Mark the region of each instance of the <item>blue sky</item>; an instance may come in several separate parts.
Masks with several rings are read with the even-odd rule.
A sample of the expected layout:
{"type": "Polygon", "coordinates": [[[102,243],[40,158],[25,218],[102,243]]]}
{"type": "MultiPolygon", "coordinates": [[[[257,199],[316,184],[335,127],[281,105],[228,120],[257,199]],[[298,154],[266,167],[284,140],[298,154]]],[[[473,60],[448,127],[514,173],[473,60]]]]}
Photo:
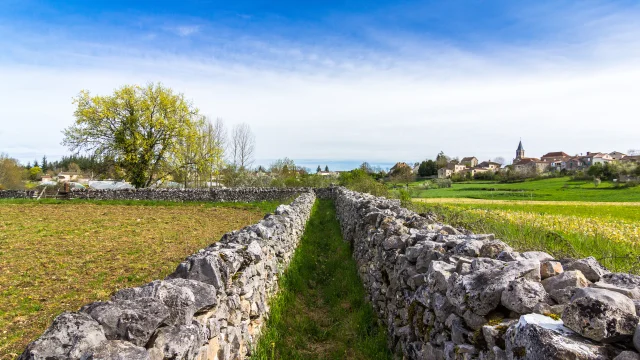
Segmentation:
{"type": "Polygon", "coordinates": [[[640,88],[640,3],[636,1],[255,1],[4,1],[0,5],[0,151],[25,161],[47,154],[51,159],[65,154],[60,131],[73,122],[71,98],[82,89],[103,95],[124,84],[160,81],[187,95],[207,116],[223,118],[229,126],[242,122],[250,124],[257,137],[257,163],[267,164],[273,159],[287,156],[305,164],[329,163],[347,167],[362,160],[383,164],[432,158],[441,150],[453,156],[502,157],[512,158],[520,136],[530,157],[561,150],[571,154],[589,151],[623,151],[639,147],[640,113],[637,98],[640,88]]]}

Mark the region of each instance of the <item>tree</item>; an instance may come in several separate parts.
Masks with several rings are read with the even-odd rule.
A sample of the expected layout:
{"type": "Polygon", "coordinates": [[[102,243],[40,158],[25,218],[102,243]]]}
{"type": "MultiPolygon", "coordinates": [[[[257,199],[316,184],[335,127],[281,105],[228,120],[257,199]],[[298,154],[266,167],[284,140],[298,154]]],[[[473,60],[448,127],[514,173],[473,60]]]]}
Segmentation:
{"type": "Polygon", "coordinates": [[[29,180],[33,181],[37,181],[41,179],[42,175],[42,169],[38,166],[33,166],[28,170],[28,174],[29,180]]]}
{"type": "Polygon", "coordinates": [[[406,184],[407,188],[409,187],[409,183],[415,180],[415,176],[413,175],[412,170],[409,166],[400,166],[395,169],[391,175],[391,181],[395,183],[402,183],[406,184]]]}
{"type": "Polygon", "coordinates": [[[588,168],[587,174],[590,176],[592,176],[595,178],[599,178],[603,175],[604,171],[603,165],[601,163],[597,163],[588,168]]]}
{"type": "Polygon", "coordinates": [[[68,166],[68,170],[69,172],[73,172],[78,173],[82,171],[79,165],[75,163],[70,163],[68,166]]]}
{"type": "Polygon", "coordinates": [[[76,106],[74,124],[64,130],[63,145],[68,146],[71,151],[87,150],[97,157],[107,156],[113,158],[124,171],[126,179],[138,188],[148,186],[165,175],[161,173],[172,167],[171,163],[179,144],[179,140],[191,139],[189,134],[193,132],[196,124],[202,120],[197,109],[180,94],[174,93],[171,89],[158,84],[149,84],[143,87],[126,85],[116,90],[111,96],[91,96],[88,91],[83,91],[73,100],[76,106]]]}
{"type": "Polygon", "coordinates": [[[325,165],[325,169],[324,170],[325,172],[329,172],[329,169],[327,165],[325,165]]]}
{"type": "Polygon", "coordinates": [[[42,172],[45,173],[49,170],[48,165],[47,158],[45,154],[42,159],[42,164],[41,169],[42,167],[42,172]]]}
{"type": "Polygon", "coordinates": [[[20,189],[24,186],[22,181],[23,175],[23,168],[19,164],[17,160],[8,157],[8,155],[0,152],[0,189],[20,189]]]}
{"type": "Polygon", "coordinates": [[[243,123],[238,125],[234,126],[232,133],[231,149],[233,158],[234,165],[240,169],[238,170],[244,170],[252,165],[255,147],[255,138],[248,124],[243,123]]]}
{"type": "Polygon", "coordinates": [[[437,155],[436,160],[437,167],[438,169],[446,167],[449,161],[449,157],[445,155],[443,151],[442,151],[437,155]]]}
{"type": "Polygon", "coordinates": [[[36,167],[40,168],[39,164],[37,160],[34,160],[33,167],[36,167]]]}
{"type": "Polygon", "coordinates": [[[437,175],[437,172],[438,168],[436,162],[432,160],[428,160],[421,162],[418,171],[418,175],[424,177],[437,175]]]}
{"type": "Polygon", "coordinates": [[[503,157],[497,157],[493,159],[493,162],[497,163],[501,165],[503,165],[507,162],[506,161],[503,157]]]}
{"type": "Polygon", "coordinates": [[[359,168],[369,174],[371,174],[373,171],[372,167],[370,166],[368,162],[363,162],[360,166],[359,168]]]}
{"type": "Polygon", "coordinates": [[[320,166],[319,164],[316,170],[316,173],[318,173],[322,171],[321,167],[320,166]]]}

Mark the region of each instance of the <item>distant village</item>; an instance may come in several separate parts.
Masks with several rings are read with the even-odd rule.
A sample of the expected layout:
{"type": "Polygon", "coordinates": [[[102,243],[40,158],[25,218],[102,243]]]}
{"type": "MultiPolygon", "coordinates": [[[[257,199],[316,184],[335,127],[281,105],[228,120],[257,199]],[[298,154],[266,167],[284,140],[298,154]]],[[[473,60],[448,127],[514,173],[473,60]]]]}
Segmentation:
{"type": "MultiPolygon", "coordinates": [[[[437,177],[443,179],[455,176],[465,178],[474,178],[477,174],[488,173],[498,173],[510,171],[524,175],[537,175],[550,172],[571,171],[586,171],[592,166],[599,164],[604,165],[612,162],[640,164],[640,155],[634,154],[630,155],[617,151],[608,153],[596,152],[588,152],[584,155],[570,155],[562,151],[550,152],[538,158],[525,156],[525,150],[521,140],[516,150],[515,157],[510,165],[488,160],[480,162],[475,156],[465,157],[460,160],[456,159],[449,160],[445,166],[440,167],[437,171],[437,177]]],[[[413,167],[403,162],[398,162],[391,168],[390,174],[405,166],[411,168],[412,173],[418,174],[420,164],[416,163],[413,167]]]]}

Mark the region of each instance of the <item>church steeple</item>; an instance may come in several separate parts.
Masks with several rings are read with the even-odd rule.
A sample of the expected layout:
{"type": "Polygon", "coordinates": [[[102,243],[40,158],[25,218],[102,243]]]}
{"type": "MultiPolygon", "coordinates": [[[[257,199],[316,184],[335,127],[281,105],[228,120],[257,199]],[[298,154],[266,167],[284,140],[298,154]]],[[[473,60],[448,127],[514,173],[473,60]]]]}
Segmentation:
{"type": "Polygon", "coordinates": [[[520,160],[520,159],[524,158],[525,152],[525,151],[522,144],[521,139],[518,146],[518,147],[516,151],[516,160],[520,160]]]}

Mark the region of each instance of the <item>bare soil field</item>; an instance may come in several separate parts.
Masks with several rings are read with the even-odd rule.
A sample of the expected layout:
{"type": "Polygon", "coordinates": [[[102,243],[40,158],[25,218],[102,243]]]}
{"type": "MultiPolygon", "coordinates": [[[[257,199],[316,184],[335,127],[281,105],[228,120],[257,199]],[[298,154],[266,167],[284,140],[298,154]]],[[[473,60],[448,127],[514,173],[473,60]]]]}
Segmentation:
{"type": "Polygon", "coordinates": [[[265,205],[257,206],[215,206],[200,204],[177,206],[164,206],[112,205],[81,203],[42,204],[34,203],[0,203],[0,359],[14,359],[28,343],[41,334],[56,316],[64,311],[74,311],[83,305],[93,301],[108,299],[117,289],[140,285],[155,279],[163,278],[175,269],[178,263],[190,254],[218,240],[224,233],[258,221],[265,214],[265,205]]]}

